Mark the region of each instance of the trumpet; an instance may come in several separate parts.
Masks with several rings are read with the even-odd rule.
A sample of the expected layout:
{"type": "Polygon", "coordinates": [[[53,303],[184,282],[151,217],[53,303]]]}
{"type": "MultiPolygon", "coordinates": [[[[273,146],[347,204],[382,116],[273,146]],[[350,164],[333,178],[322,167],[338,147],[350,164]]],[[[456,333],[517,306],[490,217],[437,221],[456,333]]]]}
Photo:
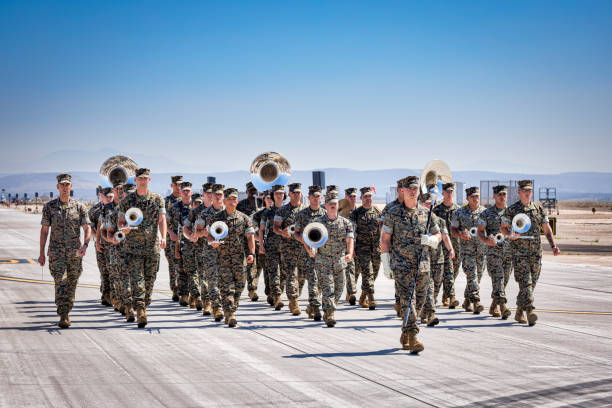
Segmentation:
{"type": "Polygon", "coordinates": [[[474,226],[469,229],[469,235],[472,237],[477,237],[478,233],[477,232],[477,227],[474,226]]]}
{"type": "Polygon", "coordinates": [[[494,235],[494,239],[496,243],[496,244],[500,244],[504,242],[505,240],[505,235],[500,232],[498,232],[498,233],[494,235]]]}
{"type": "Polygon", "coordinates": [[[302,236],[305,243],[316,253],[316,249],[323,246],[326,242],[328,238],[328,231],[326,227],[322,223],[314,222],[309,224],[304,228],[302,236]]]}
{"type": "Polygon", "coordinates": [[[274,152],[265,152],[256,157],[253,161],[250,168],[251,179],[255,187],[260,191],[269,189],[276,184],[285,185],[288,183],[291,173],[291,166],[285,157],[278,153],[274,152]]]}
{"type": "Polygon", "coordinates": [[[138,226],[139,225],[140,225],[143,220],[143,214],[142,212],[139,208],[135,207],[131,207],[133,208],[128,209],[125,214],[125,219],[128,225],[133,228],[138,226]]]}
{"type": "Polygon", "coordinates": [[[512,224],[513,229],[517,234],[521,234],[526,232],[530,230],[531,226],[531,220],[527,214],[521,213],[513,217],[512,224]]]}
{"type": "Polygon", "coordinates": [[[117,241],[122,242],[126,239],[126,237],[125,233],[121,230],[114,232],[114,237],[117,241]]]}
{"type": "Polygon", "coordinates": [[[295,224],[293,224],[288,227],[288,231],[290,235],[294,235],[295,233],[295,224]]]}
{"type": "Polygon", "coordinates": [[[228,233],[228,227],[226,223],[222,221],[215,221],[210,227],[209,232],[214,239],[213,243],[214,242],[219,243],[223,243],[222,239],[226,237],[228,233]]]}

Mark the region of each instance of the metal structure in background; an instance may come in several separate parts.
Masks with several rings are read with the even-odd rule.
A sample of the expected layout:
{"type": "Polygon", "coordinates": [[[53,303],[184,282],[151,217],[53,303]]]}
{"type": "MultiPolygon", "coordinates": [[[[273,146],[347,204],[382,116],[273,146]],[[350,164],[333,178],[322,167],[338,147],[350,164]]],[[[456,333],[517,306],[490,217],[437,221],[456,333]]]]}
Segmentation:
{"type": "Polygon", "coordinates": [[[545,209],[547,209],[549,216],[555,210],[558,216],[559,214],[558,204],[556,194],[556,187],[539,187],[539,200],[545,209]]]}
{"type": "Polygon", "coordinates": [[[313,171],[312,173],[313,185],[321,186],[324,190],[326,186],[325,176],[325,172],[323,171],[313,171]]]}
{"type": "MultiPolygon", "coordinates": [[[[493,195],[493,187],[500,185],[504,185],[508,186],[508,197],[507,202],[509,206],[519,200],[518,191],[518,180],[498,181],[500,180],[480,180],[480,202],[482,206],[487,207],[494,205],[495,203],[493,195]]],[[[533,184],[535,180],[531,180],[533,184]]]]}

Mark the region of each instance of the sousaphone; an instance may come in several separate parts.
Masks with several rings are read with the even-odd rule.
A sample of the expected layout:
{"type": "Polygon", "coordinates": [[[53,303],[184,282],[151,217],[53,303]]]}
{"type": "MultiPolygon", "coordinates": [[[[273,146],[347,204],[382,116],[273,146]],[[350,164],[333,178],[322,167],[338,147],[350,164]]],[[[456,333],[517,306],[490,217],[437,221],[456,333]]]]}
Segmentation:
{"type": "Polygon", "coordinates": [[[265,152],[256,157],[251,164],[250,169],[251,179],[254,185],[260,192],[268,189],[275,185],[285,185],[288,183],[291,173],[291,166],[285,157],[278,153],[274,152],[265,152]]]}
{"type": "Polygon", "coordinates": [[[99,173],[103,181],[101,184],[110,184],[109,187],[113,187],[119,184],[125,184],[129,178],[135,176],[135,172],[138,166],[134,160],[127,156],[117,155],[109,158],[102,164],[99,173]]]}

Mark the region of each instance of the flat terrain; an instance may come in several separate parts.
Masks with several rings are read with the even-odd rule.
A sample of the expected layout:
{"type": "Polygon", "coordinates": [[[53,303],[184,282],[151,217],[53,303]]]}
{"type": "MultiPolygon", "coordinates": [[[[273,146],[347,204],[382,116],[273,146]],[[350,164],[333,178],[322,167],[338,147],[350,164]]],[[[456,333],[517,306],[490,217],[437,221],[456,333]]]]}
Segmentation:
{"type": "MultiPolygon", "coordinates": [[[[37,259],[40,216],[0,208],[0,350],[0,407],[113,407],[136,406],[158,407],[233,406],[399,406],[403,407],[422,406],[611,406],[612,398],[612,267],[603,254],[546,257],[536,293],[539,321],[533,328],[492,317],[439,308],[440,325],[434,328],[422,327],[419,336],[426,348],[418,357],[399,349],[400,322],[393,310],[393,282],[380,275],[375,285],[380,305],[374,312],[341,303],[336,314],[338,325],[332,329],[286,311],[275,312],[261,301],[253,303],[244,298],[238,312],[239,327],[232,330],[170,300],[166,262],[163,256],[146,329],[125,322],[119,314],[99,304],[98,274],[93,247],[87,254],[72,316],[73,326],[67,330],[58,330],[50,273],[28,259],[37,259]],[[15,264],[7,259],[26,260],[15,264]]],[[[561,212],[558,235],[561,244],[576,231],[584,232],[585,245],[609,243],[610,230],[596,231],[589,222],[606,218],[589,218],[561,212]]],[[[489,306],[490,279],[484,274],[481,291],[485,306],[489,306]]],[[[507,290],[513,308],[518,286],[512,279],[507,290]]],[[[466,282],[461,272],[457,282],[457,294],[462,294],[466,282]]]]}

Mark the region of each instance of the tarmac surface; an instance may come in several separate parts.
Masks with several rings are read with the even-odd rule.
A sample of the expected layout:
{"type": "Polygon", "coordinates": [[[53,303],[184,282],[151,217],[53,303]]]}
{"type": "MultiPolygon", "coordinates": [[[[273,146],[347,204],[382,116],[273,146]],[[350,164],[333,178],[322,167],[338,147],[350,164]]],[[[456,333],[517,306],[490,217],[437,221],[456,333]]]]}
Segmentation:
{"type": "MultiPolygon", "coordinates": [[[[539,320],[533,328],[487,315],[491,282],[485,272],[480,293],[487,310],[480,315],[439,307],[440,326],[422,327],[419,336],[426,350],[416,357],[401,349],[399,341],[401,323],[393,311],[393,283],[380,274],[375,286],[379,305],[373,312],[342,302],[336,314],[337,327],[330,328],[301,316],[292,316],[286,308],[276,312],[263,301],[251,302],[244,296],[237,314],[239,327],[230,329],[193,309],[184,308],[169,299],[167,264],[163,255],[147,327],[141,330],[108,307],[100,306],[99,278],[92,244],[87,252],[68,331],[58,329],[53,297],[54,287],[48,268],[37,265],[40,216],[0,208],[0,407],[46,406],[79,407],[169,406],[173,407],[262,406],[342,406],[436,406],[572,406],[587,407],[612,406],[612,267],[545,262],[536,295],[539,320]]],[[[517,286],[513,278],[507,287],[511,307],[515,305],[517,286]]],[[[457,281],[457,293],[461,296],[466,282],[462,272],[457,281]]],[[[299,303],[305,309],[305,293],[299,303]]],[[[263,281],[259,293],[263,299],[263,281]]]]}

